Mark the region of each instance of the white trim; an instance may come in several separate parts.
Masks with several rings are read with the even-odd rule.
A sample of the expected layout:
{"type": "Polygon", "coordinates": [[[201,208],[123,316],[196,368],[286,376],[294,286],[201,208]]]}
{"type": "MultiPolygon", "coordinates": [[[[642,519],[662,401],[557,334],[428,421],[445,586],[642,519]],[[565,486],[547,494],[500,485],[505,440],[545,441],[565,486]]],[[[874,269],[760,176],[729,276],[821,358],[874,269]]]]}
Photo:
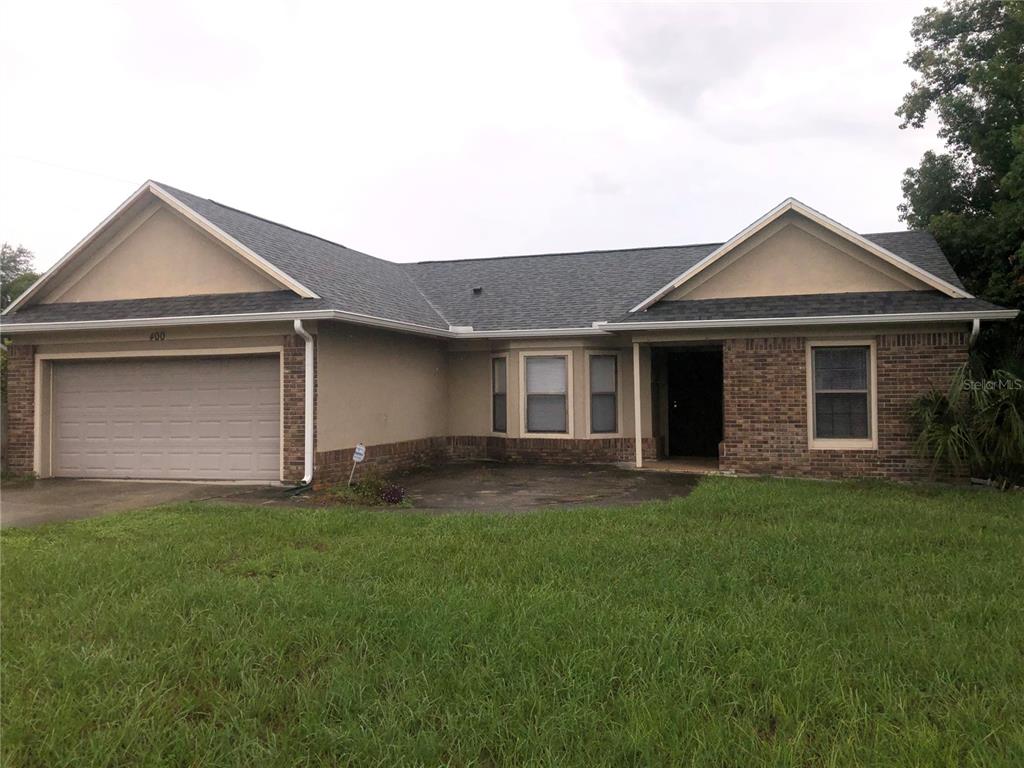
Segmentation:
{"type": "Polygon", "coordinates": [[[635,465],[638,469],[643,467],[642,424],[642,408],[640,367],[641,363],[640,346],[639,342],[633,342],[633,378],[634,412],[635,454],[635,465]]]}
{"type": "Polygon", "coordinates": [[[151,194],[251,263],[276,282],[306,298],[320,298],[316,293],[307,288],[172,196],[153,181],[148,180],[70,250],[3,311],[4,315],[23,305],[89,245],[119,216],[146,193],[151,194]]]}
{"type": "MultiPolygon", "coordinates": [[[[41,397],[41,373],[43,364],[55,361],[81,359],[93,359],[97,360],[135,358],[198,357],[215,357],[277,354],[279,364],[279,483],[284,481],[284,425],[283,346],[253,346],[249,347],[232,347],[153,349],[41,353],[35,353],[35,389],[33,423],[34,428],[33,471],[41,477],[41,428],[42,420],[41,397]]],[[[53,388],[52,370],[50,374],[49,422],[47,426],[50,433],[49,447],[50,451],[49,473],[46,477],[52,476],[52,427],[54,412],[52,396],[53,388]]]]}
{"type": "Polygon", "coordinates": [[[622,374],[623,369],[621,355],[619,350],[613,349],[585,349],[585,368],[584,372],[586,397],[585,408],[586,413],[585,426],[587,438],[601,439],[608,438],[623,438],[622,397],[622,374]],[[593,432],[591,423],[592,413],[591,368],[591,359],[595,356],[611,357],[615,359],[615,407],[616,429],[612,432],[593,432]]]}
{"type": "Polygon", "coordinates": [[[574,393],[573,354],[572,350],[525,350],[519,352],[519,386],[520,438],[533,439],[574,439],[574,393]],[[551,433],[529,432],[527,428],[527,415],[526,359],[530,357],[563,357],[566,361],[566,410],[567,428],[566,432],[551,433]]]}
{"type": "Polygon", "coordinates": [[[970,311],[878,314],[874,315],[843,315],[810,317],[799,316],[771,318],[724,319],[604,323],[600,327],[611,331],[640,330],[665,330],[699,328],[719,328],[783,326],[896,323],[903,322],[928,322],[1012,319],[1017,316],[1019,310],[976,310],[970,311]]]}
{"type": "Polygon", "coordinates": [[[789,211],[793,211],[851,242],[932,287],[952,297],[959,298],[972,298],[972,295],[884,248],[795,199],[790,197],[738,233],[687,270],[649,296],[631,309],[633,313],[644,310],[710,266],[745,241],[789,211]]]}
{"type": "Polygon", "coordinates": [[[812,450],[878,450],[877,343],[874,339],[847,339],[843,340],[829,339],[809,339],[806,343],[806,356],[805,360],[806,376],[807,424],[808,448],[812,450]],[[815,436],[815,425],[816,413],[814,394],[813,350],[817,347],[836,347],[839,346],[850,346],[867,347],[869,354],[869,386],[868,390],[869,426],[869,438],[819,438],[815,436]]]}
{"type": "Polygon", "coordinates": [[[97,330],[126,328],[224,324],[303,320],[335,320],[434,337],[455,339],[544,338],[587,336],[606,336],[618,331],[814,325],[991,320],[1014,319],[1019,312],[1013,309],[957,311],[867,315],[797,316],[777,318],[751,318],[673,321],[623,322],[597,322],[590,328],[545,329],[457,332],[356,313],[325,309],[319,310],[241,313],[236,314],[177,316],[107,320],[38,322],[0,324],[0,333],[5,334],[56,331],[97,330]]]}
{"type": "Polygon", "coordinates": [[[501,353],[492,353],[489,358],[490,372],[489,380],[491,385],[490,389],[489,406],[489,431],[492,436],[508,437],[509,429],[509,404],[510,386],[509,353],[503,352],[501,353]],[[494,429],[494,368],[493,361],[500,358],[505,360],[505,419],[506,427],[504,431],[498,431],[494,429]]]}

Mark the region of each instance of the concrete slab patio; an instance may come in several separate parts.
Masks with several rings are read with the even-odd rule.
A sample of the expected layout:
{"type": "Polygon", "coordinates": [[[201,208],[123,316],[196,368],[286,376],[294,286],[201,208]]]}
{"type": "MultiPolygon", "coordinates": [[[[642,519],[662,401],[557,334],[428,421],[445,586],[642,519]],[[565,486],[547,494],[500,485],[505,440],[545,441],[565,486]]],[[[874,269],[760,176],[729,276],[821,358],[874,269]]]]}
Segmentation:
{"type": "Polygon", "coordinates": [[[549,507],[580,506],[615,506],[687,495],[700,480],[700,476],[671,473],[643,473],[614,466],[574,465],[527,465],[480,462],[464,464],[452,464],[399,475],[395,480],[405,488],[414,509],[431,510],[519,511],[549,507]]]}

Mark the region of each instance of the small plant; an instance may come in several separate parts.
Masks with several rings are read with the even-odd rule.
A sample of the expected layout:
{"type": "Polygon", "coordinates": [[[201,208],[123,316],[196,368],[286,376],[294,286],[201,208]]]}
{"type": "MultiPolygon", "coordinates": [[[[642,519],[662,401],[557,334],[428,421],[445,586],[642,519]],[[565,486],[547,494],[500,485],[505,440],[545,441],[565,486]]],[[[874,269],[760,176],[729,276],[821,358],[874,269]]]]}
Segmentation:
{"type": "Polygon", "coordinates": [[[405,498],[405,490],[400,486],[393,483],[388,483],[381,492],[380,497],[385,504],[394,505],[401,504],[405,498]]]}
{"type": "Polygon", "coordinates": [[[370,473],[351,485],[341,484],[325,492],[332,501],[339,503],[362,506],[397,505],[405,504],[405,492],[404,488],[373,473],[370,473]]]}

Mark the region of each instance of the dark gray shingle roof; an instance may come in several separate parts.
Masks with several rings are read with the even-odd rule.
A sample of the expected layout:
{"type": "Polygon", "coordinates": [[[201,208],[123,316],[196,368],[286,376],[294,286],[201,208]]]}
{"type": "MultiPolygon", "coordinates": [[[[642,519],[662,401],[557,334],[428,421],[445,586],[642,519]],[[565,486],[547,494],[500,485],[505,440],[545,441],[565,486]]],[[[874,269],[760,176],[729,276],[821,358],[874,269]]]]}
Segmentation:
{"type": "Polygon", "coordinates": [[[887,292],[849,293],[691,300],[662,302],[643,312],[625,314],[614,321],[618,323],[730,319],[758,319],[795,317],[864,316],[892,314],[997,310],[1001,308],[981,299],[959,299],[950,297],[937,291],[894,291],[887,292]]]}
{"type": "MultiPolygon", "coordinates": [[[[322,298],[306,300],[287,292],[198,296],[164,299],[37,305],[6,315],[4,323],[112,319],[295,310],[333,309],[440,329],[468,325],[479,331],[558,328],[588,328],[596,321],[617,321],[627,311],[716,249],[720,243],[403,264],[386,261],[166,185],[156,185],[322,298]]],[[[894,232],[864,235],[886,249],[958,287],[963,287],[934,239],[928,232],[894,232]]],[[[803,297],[792,306],[810,307],[829,304],[828,314],[844,314],[836,309],[855,294],[803,297]]],[[[707,302],[689,301],[658,305],[645,315],[668,312],[687,313],[713,311],[707,302]]]]}
{"type": "Polygon", "coordinates": [[[179,297],[87,302],[76,302],[33,305],[4,316],[4,322],[32,323],[37,322],[60,322],[216,315],[263,312],[306,311],[333,308],[324,299],[305,299],[290,291],[266,292],[198,295],[179,297]]]}
{"type": "MultiPolygon", "coordinates": [[[[449,321],[456,325],[471,325],[478,330],[588,327],[596,320],[615,320],[719,247],[721,243],[697,245],[422,263],[407,265],[415,280],[435,306],[441,307],[449,321]],[[473,287],[483,288],[479,296],[472,292],[473,287]]],[[[894,232],[863,236],[910,262],[962,288],[934,238],[928,232],[894,232]]]]}
{"type": "Polygon", "coordinates": [[[332,242],[237,210],[213,201],[158,183],[157,185],[228,234],[328,302],[331,308],[436,328],[447,329],[448,323],[430,304],[401,265],[373,257],[332,242]]]}

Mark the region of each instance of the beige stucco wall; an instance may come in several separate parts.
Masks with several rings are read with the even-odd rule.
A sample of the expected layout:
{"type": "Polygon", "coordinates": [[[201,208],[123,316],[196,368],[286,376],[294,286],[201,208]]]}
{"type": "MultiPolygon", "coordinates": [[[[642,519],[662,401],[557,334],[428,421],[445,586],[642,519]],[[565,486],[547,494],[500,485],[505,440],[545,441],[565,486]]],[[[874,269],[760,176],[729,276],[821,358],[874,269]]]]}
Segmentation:
{"type": "Polygon", "coordinates": [[[41,303],[94,301],[281,290],[280,286],[237,254],[161,203],[155,203],[118,225],[118,232],[111,232],[77,259],[77,265],[69,268],[65,276],[41,298],[41,303]]]}
{"type": "MultiPolygon", "coordinates": [[[[565,341],[514,341],[473,347],[455,345],[449,355],[449,397],[448,434],[482,436],[494,434],[491,430],[491,358],[504,355],[507,359],[508,382],[506,438],[536,437],[524,430],[523,407],[523,357],[530,354],[567,354],[572,360],[572,391],[573,431],[564,437],[589,438],[589,394],[588,353],[616,354],[618,358],[618,432],[614,435],[604,434],[592,435],[598,438],[615,436],[634,437],[633,370],[632,347],[617,346],[609,339],[570,339],[565,341]]],[[[642,352],[641,391],[650,391],[650,352],[644,348],[642,352]]],[[[644,436],[651,435],[650,408],[644,408],[644,436]]]]}
{"type": "Polygon", "coordinates": [[[666,300],[724,298],[760,296],[929,289],[926,284],[824,228],[795,214],[787,214],[676,290],[666,295],[666,300]]]}
{"type": "Polygon", "coordinates": [[[318,350],[317,451],[350,448],[360,441],[368,446],[446,435],[448,428],[448,368],[444,343],[428,338],[341,324],[321,324],[317,338],[318,350]]]}

